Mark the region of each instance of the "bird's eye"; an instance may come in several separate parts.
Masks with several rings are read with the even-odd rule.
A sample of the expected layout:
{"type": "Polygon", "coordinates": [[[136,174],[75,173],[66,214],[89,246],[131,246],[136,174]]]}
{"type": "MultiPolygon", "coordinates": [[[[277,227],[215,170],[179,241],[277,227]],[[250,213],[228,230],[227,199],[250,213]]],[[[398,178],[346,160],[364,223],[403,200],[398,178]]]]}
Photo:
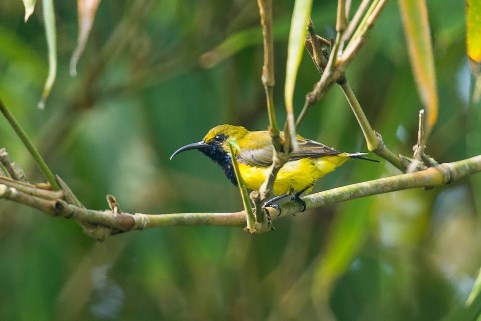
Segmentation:
{"type": "Polygon", "coordinates": [[[224,135],[216,135],[214,138],[215,141],[218,142],[222,142],[224,139],[225,138],[224,135]]]}

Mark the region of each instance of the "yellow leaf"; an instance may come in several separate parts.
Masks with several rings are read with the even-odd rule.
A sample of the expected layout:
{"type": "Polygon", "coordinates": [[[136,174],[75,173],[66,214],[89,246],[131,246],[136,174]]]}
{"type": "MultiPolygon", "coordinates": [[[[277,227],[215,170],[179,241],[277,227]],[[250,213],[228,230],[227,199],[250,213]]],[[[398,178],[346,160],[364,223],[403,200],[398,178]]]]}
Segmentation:
{"type": "Polygon", "coordinates": [[[420,96],[427,113],[426,131],[429,133],[436,122],[438,111],[438,100],[436,86],[436,82],[433,53],[430,35],[430,28],[425,0],[399,0],[399,4],[405,33],[409,51],[409,55],[414,75],[420,96]]]}
{"type": "Polygon", "coordinates": [[[466,0],[466,28],[467,53],[470,63],[472,72],[475,77],[475,84],[473,94],[473,102],[476,103],[480,100],[481,94],[481,2],[478,0],[466,0]]]}
{"type": "MultiPolygon", "coordinates": [[[[466,6],[467,10],[466,14],[467,38],[466,36],[467,44],[467,53],[469,58],[474,62],[479,65],[481,62],[481,2],[478,0],[466,0],[466,6]]],[[[477,73],[479,73],[479,66],[477,69],[477,73]]]]}

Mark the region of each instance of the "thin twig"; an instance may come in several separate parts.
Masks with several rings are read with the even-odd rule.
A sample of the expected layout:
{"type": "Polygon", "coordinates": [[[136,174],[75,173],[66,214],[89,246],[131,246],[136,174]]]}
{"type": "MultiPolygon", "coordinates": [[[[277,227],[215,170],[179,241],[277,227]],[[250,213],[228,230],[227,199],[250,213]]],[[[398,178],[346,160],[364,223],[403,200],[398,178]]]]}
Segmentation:
{"type": "Polygon", "coordinates": [[[255,222],[259,221],[259,217],[263,214],[256,212],[256,215],[254,216],[250,199],[244,182],[241,175],[238,164],[237,159],[235,156],[236,154],[234,149],[238,147],[237,143],[233,141],[229,141],[229,146],[231,157],[232,164],[239,189],[244,208],[244,212],[246,213],[246,230],[253,233],[256,231],[255,222]]]}
{"type": "Polygon", "coordinates": [[[275,112],[273,101],[273,89],[275,84],[274,67],[273,33],[272,30],[272,0],[258,0],[259,11],[260,15],[263,35],[264,55],[264,64],[262,70],[262,82],[265,89],[267,101],[267,106],[270,128],[271,133],[275,144],[279,144],[276,148],[280,148],[279,132],[279,128],[276,121],[275,112]]]}
{"type": "Polygon", "coordinates": [[[7,150],[4,148],[0,148],[0,162],[1,168],[4,168],[7,174],[14,180],[19,180],[19,177],[16,172],[15,169],[8,156],[7,150]]]}
{"type": "Polygon", "coordinates": [[[400,158],[388,149],[383,143],[381,135],[375,132],[372,128],[361,106],[358,101],[356,96],[352,90],[347,80],[340,85],[362,130],[367,144],[368,150],[375,153],[379,156],[385,159],[401,171],[405,171],[405,168],[402,163],[400,158]]]}
{"type": "Polygon", "coordinates": [[[423,155],[426,147],[425,144],[425,113],[423,108],[419,112],[418,136],[417,143],[413,148],[414,150],[414,159],[421,161],[423,155]]]}
{"type": "Polygon", "coordinates": [[[341,65],[344,66],[348,64],[354,57],[362,46],[366,38],[369,31],[372,27],[379,16],[386,3],[387,0],[379,0],[378,2],[374,2],[371,6],[370,10],[368,10],[368,14],[367,18],[362,21],[349,43],[346,47],[342,55],[339,60],[341,65]]]}
{"type": "Polygon", "coordinates": [[[273,89],[275,84],[274,69],[274,59],[273,38],[272,27],[273,23],[272,14],[272,0],[258,0],[259,11],[263,33],[264,55],[264,61],[262,77],[262,82],[264,86],[267,100],[267,107],[269,118],[269,130],[273,145],[274,150],[273,157],[273,163],[270,172],[265,181],[261,186],[259,193],[252,193],[251,196],[255,205],[256,213],[261,210],[261,203],[265,202],[270,197],[277,173],[287,160],[288,156],[284,155],[289,152],[285,147],[285,136],[282,138],[276,121],[273,94],[273,89]]]}
{"type": "Polygon", "coordinates": [[[369,31],[378,17],[382,9],[386,3],[386,0],[376,0],[371,6],[364,19],[356,30],[355,34],[349,43],[343,51],[341,56],[337,58],[337,50],[345,40],[337,32],[336,39],[333,45],[329,61],[334,68],[323,73],[320,80],[316,84],[313,91],[307,94],[303,108],[296,122],[296,127],[299,128],[309,108],[313,106],[316,102],[320,100],[325,93],[335,81],[341,81],[348,63],[350,62],[360,49],[369,31]]]}
{"type": "Polygon", "coordinates": [[[424,109],[420,109],[419,114],[418,134],[417,143],[413,147],[414,154],[413,155],[413,159],[407,170],[407,172],[423,169],[429,167],[437,166],[438,164],[435,159],[431,158],[430,156],[426,154],[425,149],[426,151],[426,132],[425,128],[426,122],[425,117],[425,113],[424,109]]]}
{"type": "Polygon", "coordinates": [[[18,181],[5,177],[0,177],[0,184],[10,186],[8,187],[14,188],[21,192],[31,196],[47,200],[55,200],[63,198],[63,191],[53,191],[40,188],[38,186],[23,182],[18,181]]]}
{"type": "Polygon", "coordinates": [[[57,182],[53,173],[48,166],[23,129],[22,128],[6,106],[5,106],[0,99],[0,110],[9,123],[12,128],[23,143],[26,148],[29,152],[32,157],[36,162],[43,174],[50,184],[53,189],[57,190],[61,189],[57,182]]]}
{"type": "MultiPolygon", "coordinates": [[[[332,49],[330,53],[329,58],[324,71],[321,76],[321,79],[316,84],[314,88],[311,92],[306,95],[306,99],[303,108],[300,113],[295,124],[298,129],[304,119],[308,109],[313,106],[315,102],[319,101],[320,99],[331,85],[336,81],[344,77],[344,69],[339,68],[338,60],[337,56],[340,48],[340,43],[341,33],[338,32],[336,35],[336,39],[332,45],[332,49]]],[[[311,24],[312,31],[315,32],[311,24]]]]}
{"type": "Polygon", "coordinates": [[[369,3],[373,0],[363,0],[356,11],[356,12],[351,20],[348,25],[342,36],[342,41],[343,43],[347,43],[351,38],[357,28],[367,9],[369,5],[369,3]]]}
{"type": "Polygon", "coordinates": [[[346,1],[344,0],[338,0],[337,14],[336,21],[336,32],[342,34],[344,31],[347,25],[346,8],[346,1]]]}

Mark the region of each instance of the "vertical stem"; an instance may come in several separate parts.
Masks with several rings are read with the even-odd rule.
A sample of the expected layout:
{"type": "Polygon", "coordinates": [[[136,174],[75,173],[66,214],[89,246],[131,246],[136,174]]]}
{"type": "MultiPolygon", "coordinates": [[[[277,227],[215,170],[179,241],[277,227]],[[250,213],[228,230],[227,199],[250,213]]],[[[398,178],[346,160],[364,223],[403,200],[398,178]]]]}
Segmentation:
{"type": "Polygon", "coordinates": [[[352,19],[349,23],[343,35],[342,39],[343,43],[345,43],[350,39],[357,28],[366,11],[371,0],[362,0],[362,1],[352,19]]]}
{"type": "Polygon", "coordinates": [[[272,0],[258,0],[259,11],[260,15],[263,35],[264,57],[264,62],[262,74],[262,80],[265,90],[267,102],[267,107],[270,126],[271,134],[275,137],[279,137],[279,130],[276,119],[273,98],[273,88],[275,84],[274,69],[274,52],[273,48],[272,15],[272,0]]]}
{"type": "MultiPolygon", "coordinates": [[[[230,150],[232,163],[240,192],[243,204],[246,214],[247,230],[253,232],[251,231],[255,231],[255,225],[256,219],[253,212],[251,202],[250,204],[250,199],[248,194],[240,172],[234,150],[234,145],[238,144],[232,140],[229,144],[229,148],[230,150]]],[[[263,215],[260,212],[259,215],[263,215]]]]}
{"type": "Polygon", "coordinates": [[[269,175],[261,186],[259,193],[255,193],[253,199],[256,209],[256,215],[259,219],[261,206],[259,205],[266,200],[270,196],[277,173],[278,169],[274,170],[277,166],[282,167],[285,161],[282,163],[280,156],[284,142],[281,138],[279,128],[276,120],[273,95],[273,89],[275,84],[274,69],[274,56],[273,41],[272,26],[273,22],[272,13],[272,0],[258,0],[259,11],[263,33],[264,55],[264,62],[262,76],[262,82],[264,86],[266,95],[269,120],[269,130],[274,148],[273,159],[273,165],[269,175]]]}
{"type": "Polygon", "coordinates": [[[2,101],[0,99],[0,110],[18,136],[22,141],[24,145],[32,157],[36,162],[42,172],[54,190],[59,190],[60,187],[56,180],[54,175],[48,166],[27,135],[2,101]]]}
{"type": "Polygon", "coordinates": [[[338,0],[337,14],[336,21],[336,30],[338,33],[342,33],[345,29],[347,24],[346,19],[346,1],[344,0],[338,0]]]}

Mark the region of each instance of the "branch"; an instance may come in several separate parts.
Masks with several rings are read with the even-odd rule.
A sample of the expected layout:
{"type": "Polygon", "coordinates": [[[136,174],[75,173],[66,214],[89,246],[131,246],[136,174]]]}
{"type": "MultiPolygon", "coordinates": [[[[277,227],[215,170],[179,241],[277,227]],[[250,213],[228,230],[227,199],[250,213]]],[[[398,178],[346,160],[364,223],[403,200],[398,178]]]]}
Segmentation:
{"type": "Polygon", "coordinates": [[[276,150],[280,150],[281,142],[279,135],[279,130],[276,119],[275,114],[273,94],[273,89],[275,84],[274,67],[274,60],[273,37],[272,27],[273,23],[272,14],[272,0],[258,0],[259,11],[261,22],[263,35],[264,57],[264,64],[262,70],[262,75],[261,79],[265,89],[267,102],[267,107],[271,134],[276,150]]]}
{"type": "MultiPolygon", "coordinates": [[[[11,162],[9,158],[8,153],[5,148],[0,148],[0,169],[4,171],[6,176],[7,174],[13,179],[19,181],[26,181],[25,174],[20,169],[16,168],[15,164],[11,162]]],[[[0,176],[2,172],[0,170],[0,176]]]]}
{"type": "MultiPolygon", "coordinates": [[[[269,120],[269,131],[274,149],[272,166],[270,167],[269,174],[264,182],[261,186],[258,192],[251,193],[251,198],[254,204],[256,217],[260,219],[260,223],[267,222],[262,205],[270,196],[278,172],[287,161],[289,149],[285,149],[285,136],[281,137],[275,115],[274,101],[273,94],[273,89],[275,84],[274,63],[273,32],[272,31],[273,22],[272,13],[272,0],[258,0],[258,4],[263,34],[264,54],[264,63],[263,67],[262,80],[265,90],[267,102],[267,108],[269,120]]],[[[263,228],[268,228],[265,224],[263,228]]]]}
{"type": "Polygon", "coordinates": [[[56,180],[54,175],[38,151],[34,146],[32,142],[25,132],[19,124],[13,115],[7,107],[0,99],[0,111],[4,116],[10,125],[17,135],[21,140],[25,147],[28,151],[37,164],[44,175],[50,184],[54,189],[59,190],[60,188],[56,180]]]}
{"type": "MultiPolygon", "coordinates": [[[[326,84],[330,82],[336,81],[343,91],[360,126],[365,138],[367,144],[368,150],[387,160],[390,163],[403,172],[407,170],[400,156],[397,155],[390,151],[384,143],[380,134],[374,131],[348,82],[341,62],[337,62],[338,57],[337,52],[342,51],[342,47],[344,43],[344,31],[346,23],[344,14],[345,10],[345,5],[343,1],[339,1],[336,28],[337,32],[336,39],[329,54],[329,59],[326,61],[328,51],[330,46],[325,39],[316,35],[312,22],[308,25],[309,35],[306,41],[306,47],[316,67],[321,74],[321,80],[315,87],[321,91],[316,92],[316,89],[311,93],[307,95],[305,105],[299,116],[297,124],[299,126],[303,119],[308,109],[320,96],[330,86],[320,87],[316,87],[322,84],[322,80],[326,84]]],[[[360,7],[356,15],[364,9],[360,7]]],[[[371,7],[372,11],[375,7],[375,3],[371,7]]]]}
{"type": "Polygon", "coordinates": [[[403,172],[407,170],[406,169],[402,162],[400,157],[396,155],[390,150],[387,147],[384,143],[381,135],[373,130],[361,106],[347,80],[346,78],[345,81],[339,84],[342,89],[345,96],[348,101],[364,135],[367,145],[369,151],[373,152],[383,158],[403,172]]]}
{"type": "MultiPolygon", "coordinates": [[[[0,178],[0,197],[21,204],[37,209],[51,216],[68,218],[83,222],[87,222],[98,228],[102,232],[85,231],[91,236],[99,240],[103,240],[110,236],[132,230],[139,230],[156,227],[193,225],[197,226],[202,225],[240,227],[246,227],[246,215],[244,211],[229,213],[186,213],[160,214],[122,213],[112,209],[103,211],[88,209],[70,204],[61,199],[59,192],[42,190],[42,196],[36,194],[39,189],[33,185],[16,182],[7,178],[0,178]]],[[[364,182],[349,185],[320,192],[303,197],[307,210],[363,197],[396,191],[415,188],[440,186],[451,183],[469,175],[481,172],[481,154],[474,157],[451,163],[446,163],[420,171],[364,182]]],[[[302,209],[298,202],[289,201],[280,205],[278,210],[274,208],[267,208],[273,220],[299,213],[302,209]]]]}
{"type": "MultiPolygon", "coordinates": [[[[386,3],[386,0],[375,0],[372,4],[360,23],[345,49],[339,52],[338,49],[343,49],[344,42],[349,39],[343,39],[345,23],[336,21],[336,39],[333,44],[329,59],[325,67],[320,80],[316,84],[311,92],[306,95],[305,103],[296,123],[296,127],[299,127],[303,120],[308,109],[321,99],[334,82],[342,83],[345,78],[344,72],[348,64],[356,55],[367,37],[367,34],[374,24],[386,3]]],[[[338,2],[338,18],[345,19],[340,15],[342,2],[338,2]]],[[[358,8],[358,12],[365,11],[365,3],[358,8]]],[[[348,27],[347,32],[351,33],[354,27],[351,23],[348,27]]],[[[356,13],[355,17],[359,14],[356,13]]]]}

